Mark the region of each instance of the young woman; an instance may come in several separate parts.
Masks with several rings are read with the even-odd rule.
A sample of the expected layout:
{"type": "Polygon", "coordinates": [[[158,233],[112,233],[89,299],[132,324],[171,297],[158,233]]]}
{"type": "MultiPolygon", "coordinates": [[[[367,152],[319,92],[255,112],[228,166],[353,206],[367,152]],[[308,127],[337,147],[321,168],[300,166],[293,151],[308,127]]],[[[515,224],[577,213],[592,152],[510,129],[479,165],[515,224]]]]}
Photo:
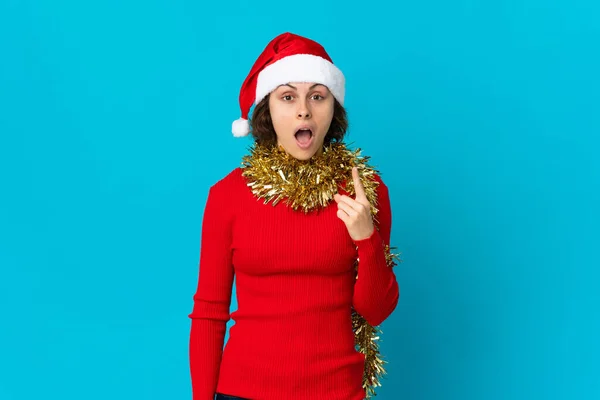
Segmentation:
{"type": "Polygon", "coordinates": [[[251,133],[255,141],[239,167],[210,187],[203,218],[198,285],[194,298],[190,343],[190,365],[194,400],[232,399],[361,400],[372,395],[384,370],[377,345],[377,327],[395,310],[399,297],[399,287],[393,270],[395,254],[390,251],[391,211],[388,189],[375,169],[366,163],[368,158],[346,148],[343,139],[348,125],[344,108],[344,77],[321,45],[309,39],[288,32],[273,39],[258,58],[242,86],[240,94],[242,117],[233,123],[233,134],[241,137],[251,133]],[[237,310],[229,314],[234,275],[236,279],[237,310]],[[227,344],[223,347],[226,324],[230,317],[235,320],[227,344]],[[254,109],[250,123],[247,116],[253,104],[254,109]]]}

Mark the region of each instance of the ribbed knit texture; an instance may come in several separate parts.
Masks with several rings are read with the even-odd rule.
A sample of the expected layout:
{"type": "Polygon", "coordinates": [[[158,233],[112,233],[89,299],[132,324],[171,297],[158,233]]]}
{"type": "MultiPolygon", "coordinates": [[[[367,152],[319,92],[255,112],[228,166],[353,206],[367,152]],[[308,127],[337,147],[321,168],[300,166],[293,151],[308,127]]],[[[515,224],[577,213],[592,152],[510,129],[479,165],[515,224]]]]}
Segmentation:
{"type": "Polygon", "coordinates": [[[337,203],[333,200],[326,208],[308,213],[293,210],[282,202],[274,206],[254,197],[243,176],[241,168],[237,168],[210,188],[205,208],[202,226],[198,286],[194,297],[189,349],[191,375],[194,400],[213,400],[216,392],[257,400],[361,400],[366,396],[362,384],[365,357],[355,349],[351,320],[352,305],[371,325],[380,325],[392,312],[398,303],[399,289],[394,272],[386,263],[384,244],[390,244],[391,212],[388,189],[378,176],[378,218],[380,223],[369,238],[357,241],[352,240],[343,221],[337,217],[337,203]],[[230,315],[236,323],[230,328],[228,344],[223,348],[235,273],[238,309],[230,315]],[[358,280],[355,275],[354,259],[359,256],[358,280]]]}

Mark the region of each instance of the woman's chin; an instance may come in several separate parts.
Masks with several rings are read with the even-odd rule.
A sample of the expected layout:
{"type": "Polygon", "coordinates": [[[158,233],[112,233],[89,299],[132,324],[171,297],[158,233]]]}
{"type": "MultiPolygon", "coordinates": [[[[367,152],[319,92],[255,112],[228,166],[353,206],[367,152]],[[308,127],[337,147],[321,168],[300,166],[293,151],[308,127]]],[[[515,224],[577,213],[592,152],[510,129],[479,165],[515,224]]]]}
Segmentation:
{"type": "Polygon", "coordinates": [[[286,146],[284,144],[284,150],[289,154],[295,158],[301,160],[307,160],[311,158],[318,153],[319,148],[322,147],[322,140],[321,142],[321,146],[316,145],[318,141],[316,137],[313,136],[307,144],[300,143],[296,140],[286,146]]]}

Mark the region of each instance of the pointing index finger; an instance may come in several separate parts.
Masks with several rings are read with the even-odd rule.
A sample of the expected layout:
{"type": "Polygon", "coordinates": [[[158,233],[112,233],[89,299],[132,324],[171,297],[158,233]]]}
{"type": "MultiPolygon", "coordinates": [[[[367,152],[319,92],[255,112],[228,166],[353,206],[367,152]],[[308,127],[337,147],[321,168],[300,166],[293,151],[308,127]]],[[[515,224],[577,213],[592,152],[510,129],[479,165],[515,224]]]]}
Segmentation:
{"type": "Polygon", "coordinates": [[[356,199],[366,199],[366,195],[361,181],[359,176],[358,169],[357,167],[353,167],[352,170],[353,179],[356,196],[356,199]]]}

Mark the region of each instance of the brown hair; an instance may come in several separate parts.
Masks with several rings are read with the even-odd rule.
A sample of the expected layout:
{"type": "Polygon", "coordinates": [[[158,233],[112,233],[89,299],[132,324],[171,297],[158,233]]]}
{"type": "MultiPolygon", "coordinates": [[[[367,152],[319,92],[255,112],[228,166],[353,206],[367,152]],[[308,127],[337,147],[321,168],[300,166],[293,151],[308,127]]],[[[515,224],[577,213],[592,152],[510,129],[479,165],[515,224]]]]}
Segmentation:
{"type": "MultiPolygon", "coordinates": [[[[271,118],[269,104],[269,95],[256,105],[250,118],[251,132],[256,142],[265,145],[276,145],[277,141],[276,133],[271,118]]],[[[324,140],[324,145],[334,142],[341,142],[345,136],[348,126],[347,113],[343,106],[334,97],[334,111],[332,120],[328,131],[324,140]]]]}

